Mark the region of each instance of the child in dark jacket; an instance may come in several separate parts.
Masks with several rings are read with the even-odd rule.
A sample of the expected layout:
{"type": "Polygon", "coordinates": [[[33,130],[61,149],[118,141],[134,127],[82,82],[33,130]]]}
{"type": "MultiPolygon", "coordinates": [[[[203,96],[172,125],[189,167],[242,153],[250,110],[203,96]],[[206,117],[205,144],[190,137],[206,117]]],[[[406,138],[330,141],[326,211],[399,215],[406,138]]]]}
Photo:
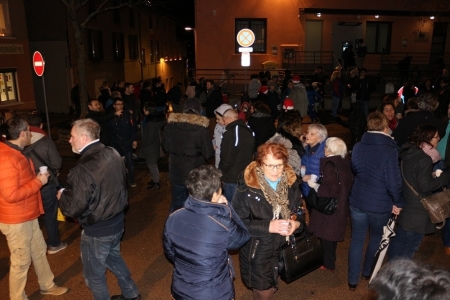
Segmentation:
{"type": "Polygon", "coordinates": [[[305,83],[308,100],[308,114],[311,119],[311,122],[314,123],[318,122],[318,118],[315,109],[315,103],[318,102],[322,101],[323,99],[322,95],[312,86],[312,84],[311,80],[307,80],[305,83]]]}

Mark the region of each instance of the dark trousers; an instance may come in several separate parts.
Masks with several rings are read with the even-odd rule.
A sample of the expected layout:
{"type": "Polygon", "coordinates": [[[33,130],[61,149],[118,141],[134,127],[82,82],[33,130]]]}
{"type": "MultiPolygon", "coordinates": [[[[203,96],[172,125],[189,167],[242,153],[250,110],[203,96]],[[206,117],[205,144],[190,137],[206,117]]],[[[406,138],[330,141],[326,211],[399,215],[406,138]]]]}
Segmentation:
{"type": "Polygon", "coordinates": [[[60,239],[58,229],[57,213],[58,205],[58,201],[56,197],[57,189],[55,185],[49,183],[41,189],[41,195],[45,214],[44,218],[45,222],[45,226],[48,238],[47,239],[47,245],[51,247],[56,247],[60,245],[60,239]]]}
{"type": "Polygon", "coordinates": [[[320,239],[321,245],[323,250],[324,266],[326,268],[330,270],[335,270],[336,252],[337,246],[337,242],[330,241],[322,239],[320,239]]]}
{"type": "Polygon", "coordinates": [[[184,207],[184,203],[188,197],[188,191],[186,186],[172,183],[172,198],[170,208],[170,212],[168,213],[171,213],[183,207],[184,207]]]}

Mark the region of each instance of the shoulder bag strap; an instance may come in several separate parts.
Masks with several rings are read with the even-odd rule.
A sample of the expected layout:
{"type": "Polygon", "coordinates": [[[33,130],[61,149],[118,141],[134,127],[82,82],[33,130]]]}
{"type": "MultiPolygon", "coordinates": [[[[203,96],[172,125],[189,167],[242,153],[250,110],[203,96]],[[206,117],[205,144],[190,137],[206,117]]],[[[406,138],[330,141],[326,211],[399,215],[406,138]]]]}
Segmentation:
{"type": "Polygon", "coordinates": [[[421,199],[420,195],[417,192],[409,183],[406,179],[404,175],[403,168],[403,162],[401,162],[401,170],[402,176],[406,184],[415,195],[421,199]]]}

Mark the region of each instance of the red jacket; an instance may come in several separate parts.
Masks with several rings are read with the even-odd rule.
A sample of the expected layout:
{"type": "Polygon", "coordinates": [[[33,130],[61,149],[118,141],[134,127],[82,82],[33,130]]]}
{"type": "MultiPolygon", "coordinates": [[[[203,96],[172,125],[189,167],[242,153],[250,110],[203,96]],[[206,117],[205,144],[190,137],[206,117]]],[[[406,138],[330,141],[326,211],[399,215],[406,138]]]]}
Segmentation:
{"type": "Polygon", "coordinates": [[[28,159],[19,151],[0,141],[0,164],[1,168],[0,177],[0,222],[8,224],[17,224],[36,219],[39,215],[44,213],[40,192],[42,184],[38,178],[37,180],[32,161],[28,159]]]}

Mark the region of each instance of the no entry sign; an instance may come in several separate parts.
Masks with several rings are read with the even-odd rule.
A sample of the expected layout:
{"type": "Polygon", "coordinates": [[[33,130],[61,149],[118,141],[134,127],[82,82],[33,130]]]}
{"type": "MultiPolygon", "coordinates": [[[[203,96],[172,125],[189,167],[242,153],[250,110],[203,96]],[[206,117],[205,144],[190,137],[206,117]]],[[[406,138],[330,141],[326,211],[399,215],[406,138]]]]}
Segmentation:
{"type": "Polygon", "coordinates": [[[36,75],[41,77],[44,73],[45,66],[45,62],[43,57],[41,53],[37,51],[35,53],[34,51],[32,62],[33,60],[33,67],[36,74],[36,75]]]}

